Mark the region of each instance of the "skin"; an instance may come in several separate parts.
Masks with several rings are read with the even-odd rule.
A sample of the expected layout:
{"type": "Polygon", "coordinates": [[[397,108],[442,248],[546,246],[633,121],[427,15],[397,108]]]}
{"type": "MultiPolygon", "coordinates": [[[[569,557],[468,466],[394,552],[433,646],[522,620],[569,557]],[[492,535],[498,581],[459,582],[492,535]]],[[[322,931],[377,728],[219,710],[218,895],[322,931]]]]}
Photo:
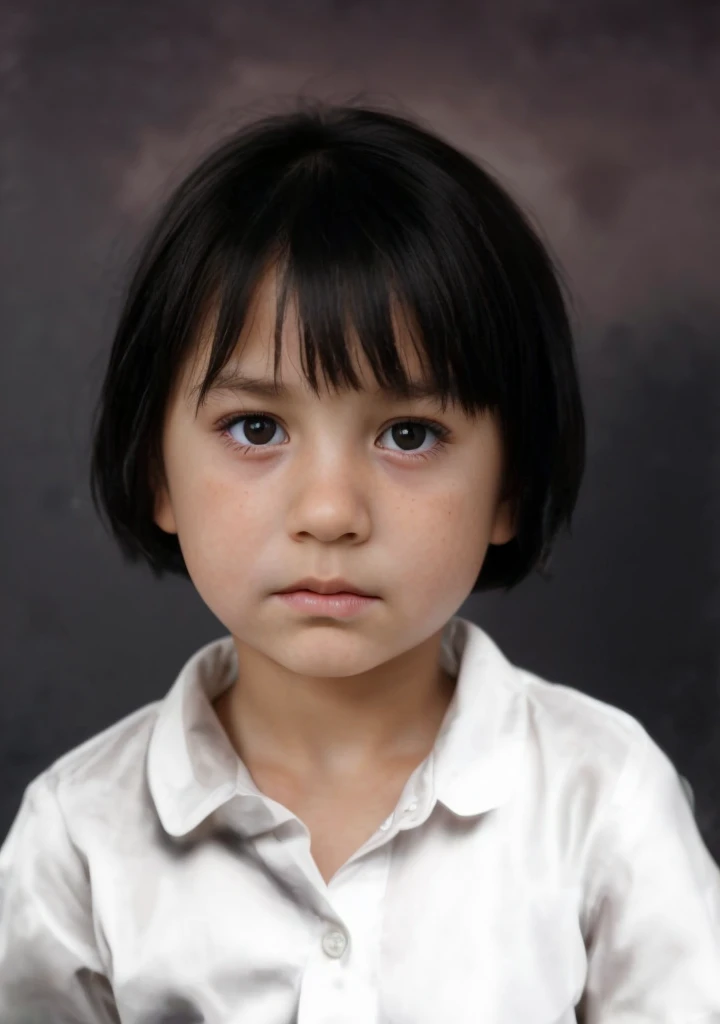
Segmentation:
{"type": "MultiPolygon", "coordinates": [[[[490,544],[503,544],[514,536],[510,505],[499,500],[503,454],[499,426],[490,414],[473,420],[452,404],[444,412],[428,398],[401,402],[383,397],[358,345],[352,350],[365,390],[313,395],[302,375],[293,306],[284,325],[280,380],[295,389],[291,400],[218,392],[195,414],[190,389],[202,379],[209,350],[207,333],[200,336],[195,356],[182,371],[168,402],[162,437],[165,483],[156,490],[155,522],[165,531],[177,534],[190,576],[202,599],[234,638],[240,677],[215,703],[215,711],[243,762],[287,775],[307,786],[349,784],[391,765],[420,763],[431,748],[454,691],[454,681],[438,667],[442,629],[470,594],[490,544]],[[293,611],[273,593],[305,575],[344,577],[380,598],[358,615],[345,621],[293,611]],[[255,445],[249,456],[227,447],[217,423],[226,416],[260,412],[269,415],[260,437],[249,430],[251,417],[226,429],[231,441],[255,445]],[[436,421],[452,431],[444,448],[437,447],[437,434],[419,429],[411,443],[389,427],[417,417],[436,421]],[[438,451],[425,461],[412,453],[438,451]]],[[[246,373],[272,378],[275,278],[270,272],[259,288],[235,353],[246,373]]],[[[422,367],[399,317],[395,317],[401,355],[414,378],[422,367]]]]}

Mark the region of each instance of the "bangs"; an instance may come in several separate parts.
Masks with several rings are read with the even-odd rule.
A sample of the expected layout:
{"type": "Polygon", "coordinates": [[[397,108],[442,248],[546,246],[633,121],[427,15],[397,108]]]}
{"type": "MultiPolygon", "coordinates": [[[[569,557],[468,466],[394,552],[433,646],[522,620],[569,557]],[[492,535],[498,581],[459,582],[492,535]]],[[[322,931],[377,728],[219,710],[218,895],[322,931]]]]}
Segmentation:
{"type": "Polygon", "coordinates": [[[330,390],[362,390],[363,384],[350,353],[356,337],[379,388],[400,398],[416,394],[398,349],[398,326],[413,345],[422,369],[422,382],[443,407],[458,404],[471,418],[501,401],[502,381],[499,377],[498,325],[494,322],[491,303],[478,302],[478,293],[493,270],[479,261],[476,242],[471,246],[461,217],[452,218],[444,208],[440,231],[419,201],[408,211],[409,194],[388,179],[381,190],[367,188],[361,174],[336,173],[336,165],[316,160],[297,165],[274,193],[272,201],[239,240],[230,231],[221,236],[210,262],[216,269],[210,289],[199,303],[207,307],[210,293],[215,314],[207,370],[197,392],[197,410],[236,352],[254,293],[267,272],[277,273],[277,300],[274,329],[274,376],[277,384],[282,350],[282,331],[291,299],[295,304],[303,376],[314,394],[320,395],[319,378],[330,390]],[[274,239],[272,246],[260,244],[262,239],[274,239]]]}

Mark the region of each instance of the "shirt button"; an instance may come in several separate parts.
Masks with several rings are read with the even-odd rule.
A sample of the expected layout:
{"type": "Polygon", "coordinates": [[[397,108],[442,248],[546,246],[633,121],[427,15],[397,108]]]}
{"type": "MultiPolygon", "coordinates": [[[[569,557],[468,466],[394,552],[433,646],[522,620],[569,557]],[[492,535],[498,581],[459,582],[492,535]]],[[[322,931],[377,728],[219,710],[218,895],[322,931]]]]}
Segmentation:
{"type": "Polygon", "coordinates": [[[406,813],[414,811],[417,807],[417,803],[413,801],[406,808],[406,813]]]}
{"type": "Polygon", "coordinates": [[[380,830],[385,831],[390,827],[392,819],[392,815],[386,819],[380,826],[380,830]]]}
{"type": "Polygon", "coordinates": [[[323,937],[322,943],[323,949],[328,956],[335,958],[341,957],[346,947],[347,941],[344,935],[340,931],[332,930],[326,933],[323,937]]]}

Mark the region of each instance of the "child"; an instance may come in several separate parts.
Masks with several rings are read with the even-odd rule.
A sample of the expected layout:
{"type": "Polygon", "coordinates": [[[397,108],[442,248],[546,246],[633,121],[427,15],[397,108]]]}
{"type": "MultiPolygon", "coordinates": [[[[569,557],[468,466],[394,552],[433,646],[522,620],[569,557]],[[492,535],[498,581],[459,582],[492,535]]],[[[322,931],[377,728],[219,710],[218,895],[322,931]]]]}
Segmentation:
{"type": "Polygon", "coordinates": [[[119,324],[98,409],[92,467],[93,496],[127,557],[190,579],[228,633],[192,654],[163,700],[146,705],[63,756],[30,783],[0,854],[0,1021],[244,1024],[471,1024],[647,1024],[720,1021],[720,872],[703,843],[677,771],[641,725],[626,713],[513,665],[480,627],[456,613],[470,593],[514,586],[548,565],[555,538],[571,522],[584,468],[584,416],[567,313],[552,260],[526,218],[494,179],[466,156],[411,121],[379,110],[314,104],[247,125],[210,155],[173,195],[142,253],[119,324]]]}

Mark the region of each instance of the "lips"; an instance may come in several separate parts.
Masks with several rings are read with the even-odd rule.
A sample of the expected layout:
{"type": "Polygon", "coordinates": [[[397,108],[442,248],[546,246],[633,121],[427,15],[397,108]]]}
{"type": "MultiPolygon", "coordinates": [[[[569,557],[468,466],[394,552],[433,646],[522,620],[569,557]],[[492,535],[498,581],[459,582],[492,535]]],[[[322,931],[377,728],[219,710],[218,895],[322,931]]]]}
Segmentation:
{"type": "Polygon", "coordinates": [[[349,581],[339,578],[323,581],[316,578],[303,578],[276,593],[287,593],[301,591],[310,591],[322,595],[352,594],[367,597],[376,596],[349,581]]]}

